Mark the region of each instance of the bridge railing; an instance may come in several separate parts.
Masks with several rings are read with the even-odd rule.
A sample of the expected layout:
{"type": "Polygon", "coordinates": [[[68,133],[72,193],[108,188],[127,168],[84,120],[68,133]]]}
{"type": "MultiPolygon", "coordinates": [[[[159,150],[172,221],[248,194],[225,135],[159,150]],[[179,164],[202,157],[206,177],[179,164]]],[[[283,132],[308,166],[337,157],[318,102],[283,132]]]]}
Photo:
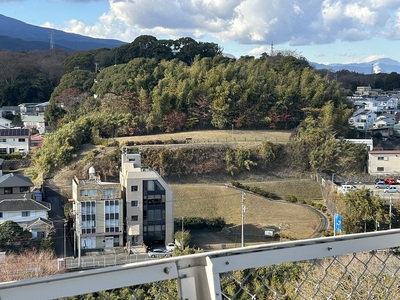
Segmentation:
{"type": "Polygon", "coordinates": [[[114,299],[117,294],[122,299],[282,299],[400,299],[400,256],[397,252],[400,242],[400,230],[392,230],[288,242],[215,251],[185,256],[175,257],[62,274],[7,283],[0,283],[0,299],[56,299],[75,296],[75,299],[87,299],[85,295],[90,293],[97,299],[114,299]]]}

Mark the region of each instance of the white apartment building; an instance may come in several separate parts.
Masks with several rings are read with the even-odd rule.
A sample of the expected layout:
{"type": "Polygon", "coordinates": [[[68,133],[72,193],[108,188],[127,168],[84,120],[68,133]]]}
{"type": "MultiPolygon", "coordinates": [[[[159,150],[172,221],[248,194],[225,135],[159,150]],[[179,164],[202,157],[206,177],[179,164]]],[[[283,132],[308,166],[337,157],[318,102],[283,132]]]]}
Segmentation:
{"type": "Polygon", "coordinates": [[[387,176],[400,174],[400,150],[374,150],[369,152],[368,169],[368,173],[371,175],[387,176]]]}
{"type": "Polygon", "coordinates": [[[122,189],[122,196],[125,202],[126,214],[126,239],[128,245],[140,245],[143,243],[147,244],[155,242],[166,244],[174,241],[174,216],[173,212],[174,198],[173,191],[160,175],[151,168],[141,166],[141,153],[128,153],[126,148],[122,154],[120,177],[120,181],[122,189]]]}
{"type": "Polygon", "coordinates": [[[75,221],[78,254],[83,249],[100,249],[118,247],[123,247],[123,202],[121,196],[121,192],[120,183],[106,182],[102,182],[99,177],[95,175],[95,170],[92,166],[89,170],[89,175],[87,179],[79,179],[75,176],[72,181],[72,193],[73,209],[75,221]]]}

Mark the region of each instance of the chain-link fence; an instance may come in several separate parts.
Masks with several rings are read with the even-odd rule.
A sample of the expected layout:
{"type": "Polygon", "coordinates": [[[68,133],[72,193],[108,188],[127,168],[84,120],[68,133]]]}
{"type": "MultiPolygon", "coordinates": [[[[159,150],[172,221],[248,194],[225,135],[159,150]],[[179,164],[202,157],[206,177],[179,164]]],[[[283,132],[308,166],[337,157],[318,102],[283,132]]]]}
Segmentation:
{"type": "Polygon", "coordinates": [[[204,300],[213,299],[400,299],[400,254],[396,251],[400,244],[400,230],[389,230],[369,233],[357,234],[238,248],[156,260],[92,270],[80,271],[23,281],[8,283],[0,283],[0,296],[1,300],[12,299],[198,299],[204,300]]]}

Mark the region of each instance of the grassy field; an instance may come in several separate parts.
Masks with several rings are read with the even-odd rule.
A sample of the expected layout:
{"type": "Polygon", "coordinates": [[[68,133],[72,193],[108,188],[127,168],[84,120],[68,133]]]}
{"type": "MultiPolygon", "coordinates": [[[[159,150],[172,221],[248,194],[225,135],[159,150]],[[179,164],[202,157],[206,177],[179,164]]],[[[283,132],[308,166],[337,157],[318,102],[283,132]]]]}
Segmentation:
{"type": "MultiPolygon", "coordinates": [[[[255,243],[263,242],[264,227],[277,227],[281,224],[284,228],[285,235],[297,239],[303,239],[311,237],[320,224],[320,218],[310,210],[303,206],[282,201],[275,201],[266,199],[250,193],[246,193],[245,200],[246,211],[245,216],[245,221],[246,243],[255,243]]],[[[181,184],[179,185],[171,185],[175,194],[175,217],[179,218],[183,216],[195,216],[207,218],[223,217],[233,232],[236,239],[241,230],[241,203],[242,195],[241,191],[221,185],[195,184],[181,184]]],[[[313,182],[304,180],[301,184],[299,183],[291,185],[289,183],[285,189],[281,189],[279,184],[276,185],[277,189],[267,189],[277,194],[286,193],[294,195],[302,195],[314,199],[321,195],[316,192],[315,194],[306,192],[308,186],[314,186],[313,182]],[[299,186],[303,186],[303,193],[297,194],[299,186]]],[[[235,239],[230,241],[235,243],[235,239]]]]}
{"type": "Polygon", "coordinates": [[[276,194],[282,198],[288,195],[292,195],[296,196],[300,200],[307,200],[322,199],[321,188],[317,182],[309,179],[283,179],[281,180],[277,180],[271,181],[271,180],[259,182],[254,182],[242,183],[248,186],[256,186],[268,191],[276,194]]]}
{"type": "Polygon", "coordinates": [[[192,143],[219,142],[260,142],[266,140],[276,143],[287,143],[291,134],[291,131],[280,131],[258,130],[235,130],[216,130],[194,131],[190,132],[168,133],[145,136],[135,136],[116,138],[117,141],[140,141],[159,140],[164,141],[173,139],[176,140],[185,140],[190,137],[192,143]]]}

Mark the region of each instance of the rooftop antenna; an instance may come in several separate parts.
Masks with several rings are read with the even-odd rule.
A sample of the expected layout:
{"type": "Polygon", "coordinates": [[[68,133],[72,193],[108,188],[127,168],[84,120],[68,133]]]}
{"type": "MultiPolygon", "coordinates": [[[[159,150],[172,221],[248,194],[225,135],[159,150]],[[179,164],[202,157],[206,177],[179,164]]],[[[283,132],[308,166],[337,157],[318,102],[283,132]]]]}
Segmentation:
{"type": "Polygon", "coordinates": [[[55,49],[54,37],[53,30],[51,30],[50,35],[50,49],[55,49]]]}

